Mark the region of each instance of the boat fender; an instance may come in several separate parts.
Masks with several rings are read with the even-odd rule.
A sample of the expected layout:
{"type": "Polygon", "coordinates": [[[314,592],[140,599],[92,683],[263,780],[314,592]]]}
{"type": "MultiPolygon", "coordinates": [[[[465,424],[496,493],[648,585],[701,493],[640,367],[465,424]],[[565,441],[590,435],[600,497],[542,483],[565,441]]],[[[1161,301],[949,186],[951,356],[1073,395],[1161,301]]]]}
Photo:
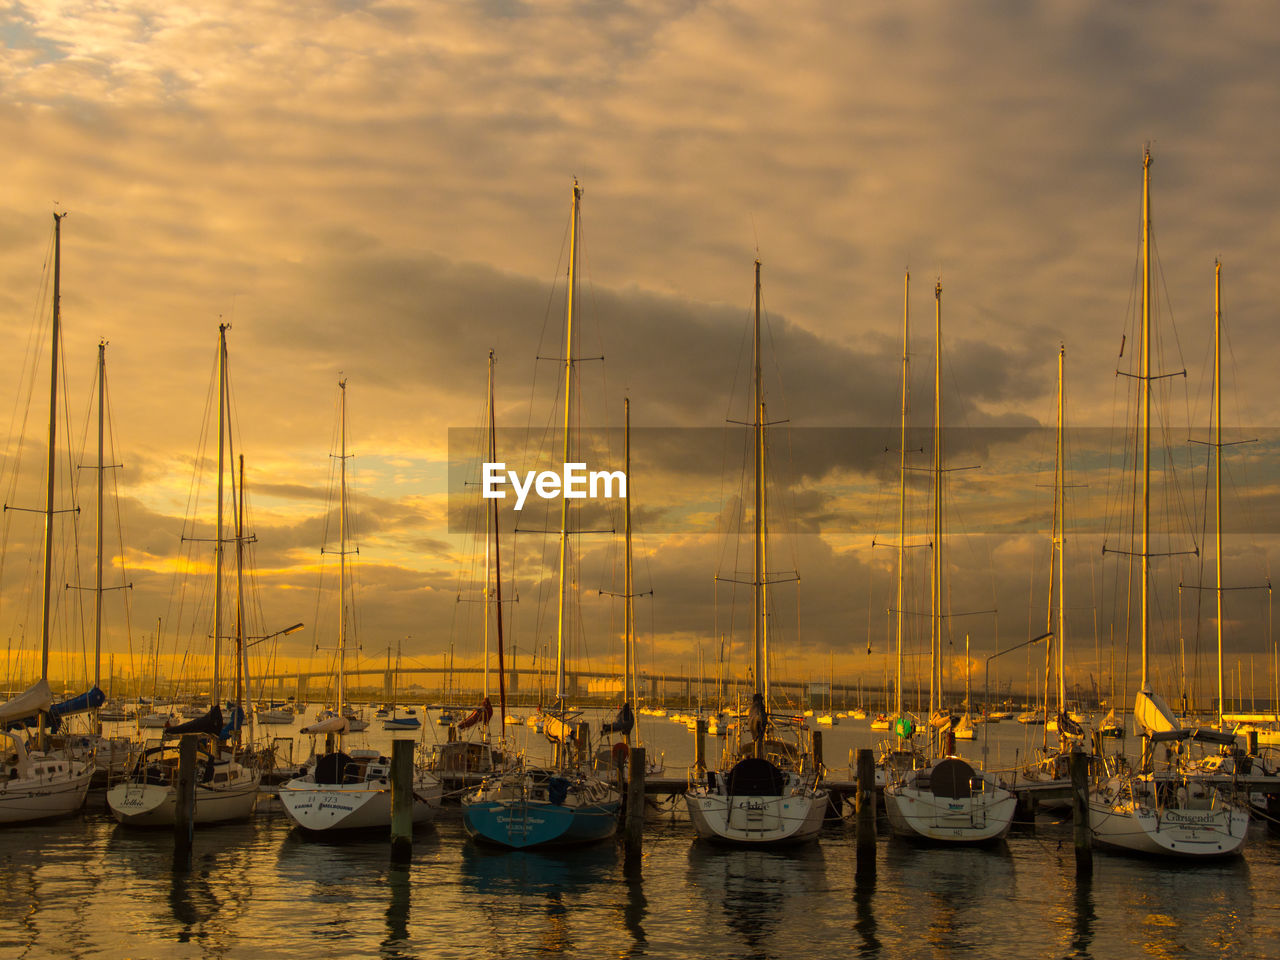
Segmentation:
{"type": "Polygon", "coordinates": [[[620,741],[613,745],[612,750],[612,763],[615,768],[620,769],[627,765],[629,754],[629,748],[626,742],[620,741]]]}

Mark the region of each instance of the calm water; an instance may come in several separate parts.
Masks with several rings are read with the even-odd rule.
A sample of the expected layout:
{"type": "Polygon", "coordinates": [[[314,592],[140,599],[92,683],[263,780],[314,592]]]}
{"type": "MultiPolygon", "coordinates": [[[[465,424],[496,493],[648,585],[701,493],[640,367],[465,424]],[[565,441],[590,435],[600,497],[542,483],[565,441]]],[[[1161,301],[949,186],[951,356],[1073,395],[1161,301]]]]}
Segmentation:
{"type": "MultiPolygon", "coordinates": [[[[1092,884],[1076,887],[1070,825],[1041,816],[1034,834],[1020,833],[994,849],[937,849],[880,839],[875,884],[856,884],[852,826],[835,825],[815,844],[787,853],[719,849],[695,842],[687,820],[668,818],[648,824],[641,870],[625,870],[620,848],[612,842],[556,854],[493,851],[467,841],[456,813],[417,833],[412,866],[393,869],[383,840],[326,844],[301,838],[273,801],[250,823],[198,830],[191,869],[174,871],[170,835],[121,829],[103,810],[100,792],[81,817],[0,832],[0,957],[383,957],[394,958],[563,956],[568,957],[1126,957],[1280,956],[1280,840],[1255,823],[1245,857],[1218,863],[1175,866],[1097,853],[1092,884]]],[[[661,720],[647,727],[649,743],[682,767],[693,750],[684,729],[661,720]]],[[[826,731],[828,764],[872,740],[864,721],[826,731]]],[[[992,765],[1025,749],[1025,731],[1004,723],[992,747],[992,765]]]]}

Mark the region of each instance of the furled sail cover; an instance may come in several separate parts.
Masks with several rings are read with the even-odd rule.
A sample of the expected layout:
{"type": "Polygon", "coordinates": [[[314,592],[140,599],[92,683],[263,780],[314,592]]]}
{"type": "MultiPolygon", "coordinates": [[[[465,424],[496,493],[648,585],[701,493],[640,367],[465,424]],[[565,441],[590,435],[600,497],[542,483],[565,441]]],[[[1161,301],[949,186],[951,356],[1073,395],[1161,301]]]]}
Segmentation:
{"type": "Polygon", "coordinates": [[[243,725],[245,718],[245,712],[242,707],[237,706],[232,709],[230,718],[222,728],[218,734],[219,739],[226,741],[243,725]]]}
{"type": "Polygon", "coordinates": [[[634,727],[635,719],[630,703],[624,703],[622,707],[613,721],[602,725],[600,733],[618,733],[624,735],[629,735],[634,727]]]}
{"type": "Polygon", "coordinates": [[[546,737],[553,741],[568,743],[574,739],[574,732],[572,726],[559,717],[549,715],[544,718],[543,727],[543,732],[546,737]]]}
{"type": "Polygon", "coordinates": [[[19,695],[0,705],[0,724],[6,725],[29,716],[34,716],[41,710],[47,711],[52,704],[53,696],[47,681],[42,679],[19,695]]]}
{"type": "Polygon", "coordinates": [[[489,698],[486,696],[483,700],[481,706],[475,710],[462,721],[457,724],[457,730],[466,729],[479,723],[482,722],[487,726],[493,715],[493,709],[489,698]]]}
{"type": "Polygon", "coordinates": [[[307,735],[326,733],[343,733],[347,732],[349,725],[347,718],[339,716],[333,716],[301,728],[299,732],[307,735]]]}
{"type": "Polygon", "coordinates": [[[202,733],[220,737],[224,724],[223,716],[219,704],[214,704],[210,710],[204,715],[181,724],[166,728],[164,732],[164,737],[171,737],[186,734],[197,734],[202,733]]]}
{"type": "Polygon", "coordinates": [[[54,704],[50,707],[49,712],[52,716],[62,717],[84,713],[102,706],[106,702],[106,697],[103,691],[95,685],[88,691],[73,698],[54,704]]]}

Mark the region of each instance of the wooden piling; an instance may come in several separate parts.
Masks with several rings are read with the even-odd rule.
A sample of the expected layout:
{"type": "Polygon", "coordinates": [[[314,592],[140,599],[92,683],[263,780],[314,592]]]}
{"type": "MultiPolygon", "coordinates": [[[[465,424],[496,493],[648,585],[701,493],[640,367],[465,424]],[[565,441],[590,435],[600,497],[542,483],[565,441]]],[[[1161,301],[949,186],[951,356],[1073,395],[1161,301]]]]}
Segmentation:
{"type": "Polygon", "coordinates": [[[819,730],[814,730],[811,735],[812,745],[812,751],[815,768],[815,772],[818,777],[822,776],[824,770],[823,753],[823,733],[819,730]]]}
{"type": "Polygon", "coordinates": [[[174,840],[174,851],[175,863],[187,867],[190,863],[194,832],[195,793],[197,750],[197,734],[183,734],[180,740],[175,805],[174,840]]]}
{"type": "Polygon", "coordinates": [[[645,785],[646,755],[644,747],[632,747],[629,753],[628,762],[628,788],[626,800],[626,816],[624,828],[625,859],[634,865],[639,865],[642,848],[642,838],[645,808],[645,785]]]}
{"type": "Polygon", "coordinates": [[[413,770],[414,742],[410,740],[394,740],[392,744],[391,771],[391,862],[396,863],[409,863],[412,857],[413,803],[413,770]]]}
{"type": "Polygon", "coordinates": [[[574,737],[576,753],[576,762],[583,767],[590,765],[589,746],[590,740],[589,723],[581,722],[576,725],[574,737]]]}
{"type": "Polygon", "coordinates": [[[1073,818],[1073,833],[1075,852],[1077,879],[1086,879],[1092,876],[1093,867],[1092,850],[1092,833],[1090,825],[1090,810],[1088,798],[1089,756],[1082,751],[1074,751],[1069,756],[1073,818]]]}
{"type": "Polygon", "coordinates": [[[707,768],[706,759],[706,749],[707,721],[703,718],[698,718],[695,723],[694,768],[696,776],[700,779],[704,776],[707,768]]]}
{"type": "Polygon", "coordinates": [[[1246,733],[1246,751],[1248,756],[1253,757],[1258,756],[1259,738],[1258,730],[1251,730],[1246,733]]]}
{"type": "Polygon", "coordinates": [[[856,877],[873,880],[876,872],[876,826],[875,821],[876,809],[875,768],[873,752],[870,748],[862,748],[857,751],[856,830],[856,877]]]}

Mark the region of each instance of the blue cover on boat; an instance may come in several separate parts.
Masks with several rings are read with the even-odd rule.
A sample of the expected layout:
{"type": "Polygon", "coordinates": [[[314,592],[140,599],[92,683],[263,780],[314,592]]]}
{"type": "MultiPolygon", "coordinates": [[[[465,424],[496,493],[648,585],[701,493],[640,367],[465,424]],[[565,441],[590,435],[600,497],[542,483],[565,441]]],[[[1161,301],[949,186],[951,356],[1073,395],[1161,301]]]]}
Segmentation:
{"type": "Polygon", "coordinates": [[[220,739],[225,741],[231,737],[235,731],[242,726],[245,718],[245,713],[242,707],[236,707],[232,709],[232,714],[230,719],[222,728],[218,735],[220,739]]]}
{"type": "MultiPolygon", "coordinates": [[[[84,713],[102,706],[106,699],[104,692],[96,685],[88,691],[70,699],[52,705],[47,713],[49,733],[59,733],[63,717],[84,713]]],[[[36,715],[9,722],[8,729],[36,726],[38,719],[36,715]]]]}

